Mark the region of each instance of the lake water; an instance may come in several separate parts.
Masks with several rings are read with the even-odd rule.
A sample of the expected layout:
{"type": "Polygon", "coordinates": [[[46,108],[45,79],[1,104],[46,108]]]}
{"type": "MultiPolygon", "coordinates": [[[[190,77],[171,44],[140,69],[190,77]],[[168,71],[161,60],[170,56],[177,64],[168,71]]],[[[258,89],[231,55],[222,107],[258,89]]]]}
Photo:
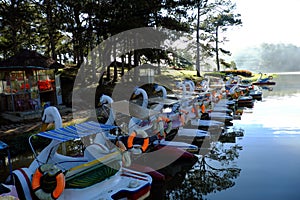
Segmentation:
{"type": "MultiPolygon", "coordinates": [[[[214,153],[199,158],[199,162],[192,171],[186,174],[186,179],[176,187],[167,191],[167,199],[188,199],[229,200],[270,200],[280,200],[284,199],[293,200],[300,200],[300,194],[298,190],[300,184],[300,86],[300,73],[295,73],[291,74],[282,74],[275,78],[276,84],[271,91],[263,90],[263,100],[256,102],[253,109],[246,109],[243,114],[241,120],[234,120],[234,129],[244,129],[244,136],[237,138],[235,143],[215,143],[214,153]]],[[[32,156],[19,157],[15,162],[25,163],[32,159],[32,156]]],[[[3,180],[3,173],[1,177],[3,180]]]]}
{"type": "Polygon", "coordinates": [[[242,146],[242,150],[239,151],[239,156],[235,161],[235,165],[241,170],[239,176],[234,179],[234,185],[230,188],[206,195],[204,198],[212,200],[221,200],[228,199],[233,200],[237,199],[250,200],[278,200],[284,199],[293,200],[300,200],[300,193],[298,189],[300,185],[300,90],[300,73],[293,73],[291,74],[282,74],[274,80],[277,82],[272,91],[263,90],[263,101],[255,103],[254,108],[244,113],[241,120],[234,121],[234,126],[243,128],[245,132],[243,137],[237,140],[236,144],[242,146]]]}

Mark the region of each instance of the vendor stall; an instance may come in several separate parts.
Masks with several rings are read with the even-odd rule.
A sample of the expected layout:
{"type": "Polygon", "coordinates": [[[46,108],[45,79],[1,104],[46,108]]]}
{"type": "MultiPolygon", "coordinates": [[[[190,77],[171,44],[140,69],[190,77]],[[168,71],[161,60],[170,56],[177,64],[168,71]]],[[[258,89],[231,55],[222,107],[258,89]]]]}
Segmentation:
{"type": "MultiPolygon", "coordinates": [[[[22,50],[21,52],[7,59],[0,62],[0,97],[1,101],[0,108],[1,111],[21,111],[36,110],[40,108],[44,101],[53,105],[57,104],[56,85],[55,69],[61,68],[65,67],[52,59],[41,55],[34,51],[22,50]]],[[[59,84],[57,88],[61,88],[59,84]]]]}

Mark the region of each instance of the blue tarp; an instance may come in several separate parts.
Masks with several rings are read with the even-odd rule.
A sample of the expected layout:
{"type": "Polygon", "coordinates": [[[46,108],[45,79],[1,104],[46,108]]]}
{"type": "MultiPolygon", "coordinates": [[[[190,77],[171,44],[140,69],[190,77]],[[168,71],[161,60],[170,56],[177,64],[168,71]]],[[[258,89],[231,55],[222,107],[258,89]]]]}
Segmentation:
{"type": "Polygon", "coordinates": [[[107,125],[92,121],[88,121],[83,123],[65,127],[48,131],[44,132],[41,132],[37,134],[39,136],[64,142],[72,140],[77,139],[94,134],[107,131],[115,128],[118,126],[107,125]]]}

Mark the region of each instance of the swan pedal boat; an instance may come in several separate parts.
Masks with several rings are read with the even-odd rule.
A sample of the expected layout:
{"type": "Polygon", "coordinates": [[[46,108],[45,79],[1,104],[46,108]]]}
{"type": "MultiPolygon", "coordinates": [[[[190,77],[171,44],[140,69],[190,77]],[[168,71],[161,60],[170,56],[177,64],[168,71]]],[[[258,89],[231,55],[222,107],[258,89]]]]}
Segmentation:
{"type": "Polygon", "coordinates": [[[254,89],[250,90],[249,93],[249,94],[253,99],[258,100],[262,100],[262,91],[257,87],[259,86],[255,86],[254,89]]]}
{"type": "Polygon", "coordinates": [[[228,122],[232,121],[233,119],[233,117],[226,113],[222,112],[212,111],[213,112],[208,112],[209,114],[210,119],[213,120],[227,123],[228,122]]]}
{"type": "MultiPolygon", "coordinates": [[[[155,135],[153,135],[148,137],[149,139],[149,146],[147,150],[147,151],[151,151],[165,147],[171,148],[178,149],[178,151],[185,151],[191,153],[197,153],[199,150],[199,148],[195,145],[189,143],[177,141],[169,141],[162,139],[157,139],[159,138],[155,135]]],[[[125,145],[127,148],[127,141],[129,137],[130,136],[118,136],[107,133],[107,136],[112,143],[116,143],[116,141],[122,141],[125,145]]],[[[133,142],[135,146],[136,145],[142,145],[145,138],[136,137],[133,142]]],[[[204,134],[201,134],[201,138],[203,135],[204,134]]],[[[192,134],[189,135],[192,136],[192,134]]],[[[197,135],[200,136],[200,134],[197,135]]]]}
{"type": "Polygon", "coordinates": [[[253,98],[252,96],[241,96],[235,101],[237,101],[237,105],[238,107],[242,107],[253,108],[254,107],[254,103],[253,98]]]}
{"type": "Polygon", "coordinates": [[[136,137],[130,138],[133,136],[123,135],[114,135],[110,133],[107,133],[107,138],[113,143],[121,142],[125,145],[129,152],[131,152],[132,158],[131,166],[128,168],[139,171],[144,172],[152,176],[154,193],[156,194],[165,186],[160,186],[158,189],[156,186],[161,183],[168,179],[169,180],[173,178],[178,174],[184,173],[192,168],[199,158],[194,154],[199,152],[198,146],[189,143],[183,142],[171,141],[167,141],[163,139],[158,139],[157,135],[148,136],[148,135],[144,130],[140,129],[141,130],[136,130],[136,137]],[[148,140],[147,145],[145,149],[141,147],[145,145],[145,140],[148,140]],[[132,144],[130,148],[128,144],[132,144]]]}
{"type": "Polygon", "coordinates": [[[207,131],[196,129],[186,128],[180,127],[177,132],[176,136],[172,139],[175,141],[183,141],[197,146],[203,148],[203,144],[204,140],[212,141],[211,140],[211,136],[209,131],[207,131]]]}
{"type": "MultiPolygon", "coordinates": [[[[206,137],[210,137],[210,133],[207,131],[196,129],[187,129],[183,128],[180,121],[178,117],[178,112],[173,111],[174,107],[177,111],[180,106],[179,103],[180,103],[178,100],[170,99],[160,97],[157,97],[149,99],[149,103],[156,104],[161,104],[165,107],[166,107],[164,112],[163,113],[165,116],[172,120],[172,128],[177,130],[178,129],[173,135],[167,135],[167,139],[165,140],[174,140],[172,139],[176,138],[176,140],[181,141],[181,138],[182,140],[191,142],[194,140],[198,141],[202,140],[206,137]]],[[[228,109],[228,110],[232,112],[232,110],[228,109]]],[[[167,143],[170,144],[172,143],[167,143]]]]}
{"type": "Polygon", "coordinates": [[[195,119],[192,119],[191,121],[191,125],[194,126],[198,126],[198,129],[203,130],[210,130],[223,128],[225,125],[225,123],[220,121],[212,120],[195,119]]]}
{"type": "MultiPolygon", "coordinates": [[[[126,100],[121,100],[123,101],[113,102],[111,105],[112,109],[117,112],[133,117],[141,121],[144,120],[148,120],[153,116],[160,114],[160,112],[152,109],[144,108],[138,105],[133,104],[126,100]]],[[[197,150],[199,150],[197,146],[182,142],[175,142],[161,141],[157,141],[152,144],[159,146],[166,146],[178,148],[185,150],[189,152],[193,152],[194,153],[199,151],[197,150]]],[[[116,140],[117,136],[111,135],[107,135],[112,141],[116,140]]],[[[142,130],[146,130],[153,125],[148,125],[144,127],[138,127],[142,130]]]]}
{"type": "Polygon", "coordinates": [[[252,85],[276,85],[276,82],[270,81],[260,81],[256,82],[253,82],[252,85]]]}
{"type": "Polygon", "coordinates": [[[94,136],[99,134],[104,135],[104,132],[110,130],[111,126],[104,125],[97,122],[90,121],[83,123],[52,130],[45,132],[41,132],[29,138],[29,142],[35,157],[35,158],[28,168],[21,168],[13,171],[13,176],[15,180],[18,193],[20,199],[36,199],[37,195],[41,199],[79,199],[120,199],[124,198],[131,199],[143,199],[149,196],[151,187],[152,179],[150,175],[122,167],[122,155],[120,150],[116,147],[110,148],[105,147],[105,141],[101,144],[92,144],[86,147],[82,154],[76,156],[62,155],[59,150],[65,143],[83,141],[85,137],[90,139],[94,136]],[[39,153],[32,147],[32,138],[37,136],[50,139],[52,141],[39,153]],[[56,171],[56,179],[44,182],[54,168],[56,171]],[[53,191],[48,188],[55,188],[53,191]],[[47,167],[51,170],[46,171],[47,167]]]}
{"type": "Polygon", "coordinates": [[[210,138],[210,133],[207,131],[196,129],[179,128],[177,134],[178,137],[194,137],[204,139],[206,138],[210,138]]]}

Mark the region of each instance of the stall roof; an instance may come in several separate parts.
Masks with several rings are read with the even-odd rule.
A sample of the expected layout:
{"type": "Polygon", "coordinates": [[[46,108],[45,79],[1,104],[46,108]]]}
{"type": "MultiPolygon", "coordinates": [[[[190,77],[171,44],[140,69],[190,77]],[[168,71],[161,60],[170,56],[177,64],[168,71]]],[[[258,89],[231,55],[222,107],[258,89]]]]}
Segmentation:
{"type": "Polygon", "coordinates": [[[20,52],[9,58],[0,62],[0,70],[11,71],[15,70],[36,69],[41,69],[39,70],[48,69],[55,69],[64,68],[64,65],[61,64],[57,62],[51,58],[49,58],[40,54],[35,51],[27,50],[21,50],[20,52]]]}

